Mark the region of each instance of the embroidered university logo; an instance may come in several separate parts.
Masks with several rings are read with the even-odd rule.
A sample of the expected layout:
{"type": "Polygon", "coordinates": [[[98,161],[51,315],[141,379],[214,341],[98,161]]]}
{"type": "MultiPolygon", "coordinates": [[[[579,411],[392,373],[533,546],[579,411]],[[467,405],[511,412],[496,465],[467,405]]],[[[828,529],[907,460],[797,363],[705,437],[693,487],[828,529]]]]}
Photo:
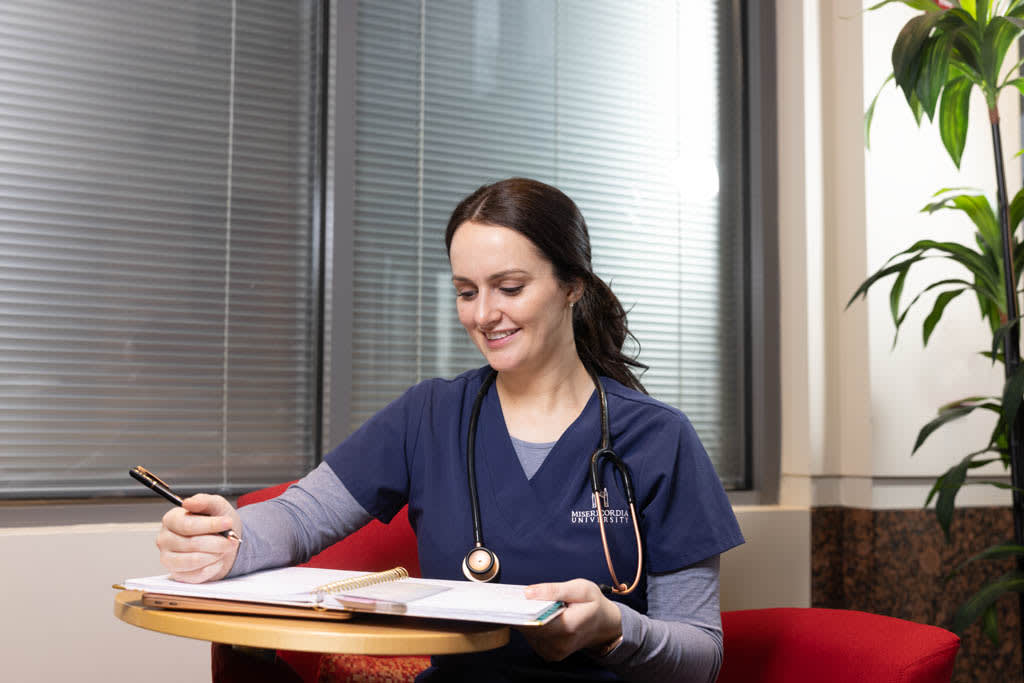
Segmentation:
{"type": "Polygon", "coordinates": [[[621,524],[629,522],[629,509],[609,509],[609,497],[607,487],[600,492],[591,494],[591,504],[590,509],[576,510],[570,510],[570,524],[597,524],[597,509],[598,497],[600,497],[601,508],[603,513],[602,517],[605,524],[621,524]]]}

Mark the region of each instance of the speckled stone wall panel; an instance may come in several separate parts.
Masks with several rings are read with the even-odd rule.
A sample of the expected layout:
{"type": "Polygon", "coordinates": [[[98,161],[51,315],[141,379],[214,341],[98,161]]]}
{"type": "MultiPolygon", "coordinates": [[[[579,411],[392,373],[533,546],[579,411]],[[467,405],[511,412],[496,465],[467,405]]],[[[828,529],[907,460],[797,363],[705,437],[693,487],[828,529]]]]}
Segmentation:
{"type": "MultiPolygon", "coordinates": [[[[961,562],[985,547],[1012,538],[1012,519],[1008,508],[962,508],[957,511],[950,544],[945,542],[932,510],[871,510],[825,506],[812,511],[812,605],[820,607],[855,609],[948,627],[957,606],[987,581],[1012,568],[1012,560],[973,563],[947,580],[948,573],[961,562]]],[[[1009,596],[998,602],[1002,637],[1000,645],[992,645],[975,624],[964,634],[953,681],[967,683],[1002,683],[1022,681],[1016,596],[1009,596]]]]}

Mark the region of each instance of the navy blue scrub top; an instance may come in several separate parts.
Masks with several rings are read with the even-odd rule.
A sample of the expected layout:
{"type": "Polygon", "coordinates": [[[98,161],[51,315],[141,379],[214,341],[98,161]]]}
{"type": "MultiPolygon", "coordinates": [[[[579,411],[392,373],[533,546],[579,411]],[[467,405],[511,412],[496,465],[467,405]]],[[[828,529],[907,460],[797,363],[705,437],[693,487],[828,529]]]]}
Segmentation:
{"type": "MultiPolygon", "coordinates": [[[[461,562],[474,543],[466,466],[468,422],[475,397],[490,368],[485,366],[449,380],[435,379],[416,384],[366,423],[324,458],[359,503],[374,517],[386,523],[408,502],[410,522],[417,536],[420,565],[425,577],[462,580],[461,562]]],[[[561,436],[531,480],[526,477],[508,434],[496,389],[492,385],[483,401],[477,426],[476,463],[479,504],[485,545],[498,555],[501,583],[526,584],[583,578],[610,585],[589,479],[589,462],[600,441],[600,410],[596,391],[578,417],[561,436]]],[[[743,538],[722,485],[689,420],[680,411],[608,378],[601,377],[607,396],[612,447],[631,469],[644,540],[646,573],[662,573],[678,570],[743,543],[743,538]]],[[[607,462],[602,473],[608,501],[602,501],[609,546],[619,580],[630,584],[636,571],[636,543],[619,476],[607,462]]],[[[647,613],[645,576],[637,590],[626,596],[610,596],[643,613],[647,613]]],[[[513,643],[509,648],[522,651],[522,643],[513,643]]]]}

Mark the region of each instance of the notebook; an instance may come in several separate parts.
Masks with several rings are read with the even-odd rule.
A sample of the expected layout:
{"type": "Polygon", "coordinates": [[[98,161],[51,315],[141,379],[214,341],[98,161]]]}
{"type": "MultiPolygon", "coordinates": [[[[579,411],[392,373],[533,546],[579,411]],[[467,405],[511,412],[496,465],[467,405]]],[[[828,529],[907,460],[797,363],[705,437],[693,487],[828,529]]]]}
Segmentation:
{"type": "Polygon", "coordinates": [[[560,614],[564,607],[562,602],[526,599],[524,593],[525,586],[413,578],[401,567],[376,573],[303,567],[290,567],[263,571],[228,579],[200,584],[178,582],[165,575],[125,580],[119,587],[144,592],[143,604],[159,607],[288,616],[340,617],[352,612],[370,612],[418,617],[461,620],[520,626],[543,625],[560,614]]]}

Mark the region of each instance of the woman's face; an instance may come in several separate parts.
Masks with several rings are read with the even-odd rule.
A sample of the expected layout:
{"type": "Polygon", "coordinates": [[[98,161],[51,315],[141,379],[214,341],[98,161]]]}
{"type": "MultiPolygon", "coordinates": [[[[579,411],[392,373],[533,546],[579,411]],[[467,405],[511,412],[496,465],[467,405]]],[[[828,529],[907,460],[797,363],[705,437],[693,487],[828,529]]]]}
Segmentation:
{"type": "Polygon", "coordinates": [[[547,363],[556,362],[567,353],[575,354],[570,305],[579,295],[556,279],[552,265],[526,237],[509,228],[467,221],[459,226],[452,237],[449,253],[460,321],[491,367],[500,372],[540,370],[547,363]]]}

